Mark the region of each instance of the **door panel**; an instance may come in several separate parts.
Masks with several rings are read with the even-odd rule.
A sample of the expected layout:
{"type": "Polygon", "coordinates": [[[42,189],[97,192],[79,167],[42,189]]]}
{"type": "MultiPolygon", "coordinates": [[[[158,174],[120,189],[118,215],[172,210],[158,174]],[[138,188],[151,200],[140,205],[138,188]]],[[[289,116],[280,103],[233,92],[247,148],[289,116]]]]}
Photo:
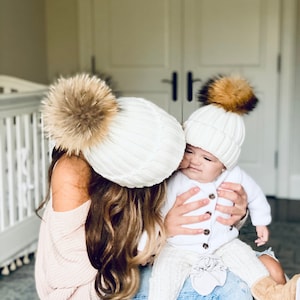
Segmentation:
{"type": "Polygon", "coordinates": [[[251,113],[245,117],[246,129],[246,136],[240,160],[241,165],[262,187],[267,195],[275,195],[276,171],[274,161],[276,146],[278,75],[277,70],[277,59],[279,52],[279,24],[280,0],[150,0],[90,0],[91,5],[93,52],[96,58],[96,70],[111,75],[119,91],[125,96],[140,96],[151,100],[171,113],[180,121],[184,121],[199,105],[195,95],[202,83],[213,75],[220,73],[240,73],[248,78],[253,85],[260,100],[258,107],[251,113]],[[166,82],[172,79],[172,72],[177,72],[177,101],[172,101],[172,85],[166,82]],[[192,99],[188,99],[188,74],[192,75],[192,99]]]}
{"type": "Polygon", "coordinates": [[[194,15],[192,19],[194,24],[199,30],[199,37],[196,41],[198,50],[200,50],[197,62],[203,65],[221,66],[236,65],[254,65],[258,63],[259,59],[261,10],[260,0],[228,0],[226,1],[212,0],[193,1],[195,8],[190,12],[194,15]],[[200,16],[196,18],[195,11],[200,12],[200,16]]]}
{"type": "Polygon", "coordinates": [[[118,89],[123,96],[140,96],[151,100],[171,113],[180,120],[181,116],[181,103],[178,96],[177,101],[172,101],[172,85],[166,82],[172,80],[172,72],[178,72],[181,63],[180,40],[181,18],[180,1],[176,0],[153,0],[149,1],[133,0],[93,0],[94,10],[94,52],[96,56],[96,62],[97,70],[110,74],[116,83],[118,89]]]}

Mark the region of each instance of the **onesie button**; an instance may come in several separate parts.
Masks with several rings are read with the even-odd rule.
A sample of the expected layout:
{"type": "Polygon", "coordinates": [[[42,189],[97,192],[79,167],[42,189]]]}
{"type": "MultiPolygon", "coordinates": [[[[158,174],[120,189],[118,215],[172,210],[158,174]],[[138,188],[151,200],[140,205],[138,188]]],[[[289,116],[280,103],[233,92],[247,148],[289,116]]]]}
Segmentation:
{"type": "Polygon", "coordinates": [[[204,250],[205,249],[209,248],[209,245],[205,243],[203,245],[204,250]]]}
{"type": "Polygon", "coordinates": [[[211,217],[212,213],[210,211],[206,211],[206,214],[209,214],[211,217]]]}
{"type": "Polygon", "coordinates": [[[233,230],[233,225],[230,226],[230,231],[233,230]]]}
{"type": "Polygon", "coordinates": [[[212,193],[213,194],[209,194],[209,199],[214,200],[216,198],[214,194],[212,193]]]}
{"type": "Polygon", "coordinates": [[[209,235],[210,234],[210,230],[208,229],[204,229],[204,235],[209,235]]]}

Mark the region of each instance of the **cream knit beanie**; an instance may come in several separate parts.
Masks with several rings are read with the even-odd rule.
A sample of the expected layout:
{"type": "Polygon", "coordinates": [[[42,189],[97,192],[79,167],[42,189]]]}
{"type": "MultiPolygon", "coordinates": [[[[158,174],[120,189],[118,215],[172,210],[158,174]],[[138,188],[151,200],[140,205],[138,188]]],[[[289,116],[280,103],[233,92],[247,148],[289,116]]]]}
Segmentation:
{"type": "Polygon", "coordinates": [[[192,113],[188,119],[184,124],[184,130],[186,138],[186,142],[191,145],[202,149],[211,153],[221,161],[227,169],[231,169],[237,164],[241,149],[245,136],[245,127],[242,115],[247,113],[254,109],[258,101],[254,93],[252,88],[246,80],[239,76],[224,76],[220,75],[208,80],[201,89],[199,93],[199,100],[202,102],[203,106],[192,113]]]}
{"type": "Polygon", "coordinates": [[[184,133],[181,126],[176,119],[153,103],[141,98],[127,97],[116,99],[105,82],[96,77],[82,74],[67,79],[62,78],[50,87],[50,91],[42,103],[42,109],[44,128],[49,137],[55,141],[56,147],[66,150],[68,154],[82,152],[85,157],[95,171],[104,177],[122,186],[133,188],[138,188],[155,185],[167,178],[176,170],[183,156],[185,145],[184,133]]]}

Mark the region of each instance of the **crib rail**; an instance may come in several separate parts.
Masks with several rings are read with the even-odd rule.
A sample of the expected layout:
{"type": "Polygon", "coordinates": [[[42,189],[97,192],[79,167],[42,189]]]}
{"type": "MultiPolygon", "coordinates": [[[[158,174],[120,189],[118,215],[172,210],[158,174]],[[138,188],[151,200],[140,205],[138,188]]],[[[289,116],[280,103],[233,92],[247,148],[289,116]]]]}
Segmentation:
{"type": "Polygon", "coordinates": [[[5,75],[0,75],[0,94],[7,94],[19,92],[29,92],[41,90],[45,90],[45,85],[44,85],[26,80],[14,77],[5,75]]]}
{"type": "Polygon", "coordinates": [[[0,267],[20,256],[26,248],[30,248],[34,251],[34,244],[37,240],[40,220],[35,214],[35,209],[46,194],[46,181],[49,158],[48,143],[42,134],[41,117],[39,110],[40,106],[40,102],[45,92],[45,87],[44,91],[15,93],[7,94],[0,94],[0,243],[1,247],[0,256],[0,267]]]}

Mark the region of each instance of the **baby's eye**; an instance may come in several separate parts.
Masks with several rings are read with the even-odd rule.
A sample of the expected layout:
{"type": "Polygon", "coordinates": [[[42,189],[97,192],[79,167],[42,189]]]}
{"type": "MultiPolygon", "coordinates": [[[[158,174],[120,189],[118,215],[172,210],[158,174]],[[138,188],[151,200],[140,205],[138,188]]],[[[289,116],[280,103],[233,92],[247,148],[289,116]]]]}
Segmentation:
{"type": "Polygon", "coordinates": [[[188,149],[185,149],[186,154],[187,153],[191,153],[190,154],[192,153],[192,150],[188,149]]]}
{"type": "Polygon", "coordinates": [[[213,160],[209,158],[207,158],[209,157],[204,157],[204,159],[211,162],[213,160]]]}

